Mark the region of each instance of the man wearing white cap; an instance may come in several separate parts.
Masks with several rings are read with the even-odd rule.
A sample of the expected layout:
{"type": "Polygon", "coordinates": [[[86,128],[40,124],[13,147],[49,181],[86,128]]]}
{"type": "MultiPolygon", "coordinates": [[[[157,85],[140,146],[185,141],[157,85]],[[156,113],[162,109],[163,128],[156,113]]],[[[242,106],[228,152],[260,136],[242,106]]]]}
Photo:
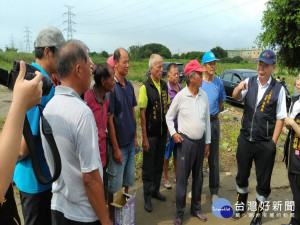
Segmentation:
{"type": "Polygon", "coordinates": [[[199,89],[202,84],[202,73],[206,70],[202,68],[197,60],[191,60],[186,66],[184,72],[186,76],[187,87],[181,90],[175,97],[166,115],[166,121],[170,134],[178,145],[177,152],[177,161],[176,206],[176,212],[174,220],[174,225],[181,225],[183,218],[186,202],[187,181],[191,171],[193,175],[192,187],[191,214],[199,219],[206,222],[207,218],[201,211],[201,198],[203,179],[203,174],[202,170],[204,157],[208,157],[209,153],[209,145],[211,141],[211,135],[209,109],[209,105],[207,95],[205,92],[199,89]],[[175,128],[174,120],[177,116],[178,120],[178,133],[175,128]]]}
{"type": "MultiPolygon", "coordinates": [[[[43,185],[38,182],[33,171],[31,159],[28,156],[28,149],[24,137],[22,140],[19,157],[19,161],[16,166],[14,176],[14,181],[19,189],[23,215],[25,224],[28,225],[38,225],[42,224],[44,225],[51,224],[51,216],[50,205],[52,193],[51,192],[51,184],[47,185],[43,185]]],[[[61,46],[65,41],[65,40],[61,31],[54,27],[49,26],[42,29],[38,34],[34,43],[35,51],[35,63],[31,64],[39,70],[43,75],[51,77],[51,75],[57,73],[57,68],[56,63],[58,52],[61,46]]],[[[35,106],[27,112],[27,116],[35,142],[36,149],[38,149],[41,168],[45,176],[49,179],[50,177],[50,173],[44,156],[39,129],[40,110],[38,106],[35,106]]],[[[54,88],[53,86],[50,92],[47,96],[42,97],[40,105],[45,106],[54,95],[54,88]]]]}
{"type": "Polygon", "coordinates": [[[208,158],[209,170],[209,185],[210,191],[212,198],[213,203],[218,197],[219,186],[220,182],[219,167],[219,145],[220,129],[220,125],[218,117],[218,113],[222,110],[223,105],[223,101],[227,100],[226,97],[224,86],[222,82],[219,78],[215,77],[216,65],[216,61],[218,60],[212,52],[208,50],[204,55],[202,59],[202,65],[205,70],[202,84],[201,89],[207,93],[209,104],[210,113],[211,133],[210,154],[208,158]]]}

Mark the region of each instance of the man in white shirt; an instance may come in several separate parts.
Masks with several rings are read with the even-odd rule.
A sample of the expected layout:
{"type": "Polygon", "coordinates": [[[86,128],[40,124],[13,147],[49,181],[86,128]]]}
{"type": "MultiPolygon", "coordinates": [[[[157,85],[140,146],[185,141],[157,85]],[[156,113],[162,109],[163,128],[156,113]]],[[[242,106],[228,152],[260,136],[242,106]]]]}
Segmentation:
{"type": "Polygon", "coordinates": [[[283,126],[283,121],[286,116],[286,99],[284,87],[271,76],[276,67],[276,57],[274,52],[270,50],[264,50],[258,59],[257,71],[258,75],[240,82],[238,86],[234,89],[232,97],[235,99],[244,99],[244,110],[241,130],[238,139],[238,146],[236,155],[238,168],[238,172],[236,177],[237,187],[237,196],[236,211],[230,219],[236,220],[247,214],[247,200],[249,189],[249,182],[248,180],[253,161],[255,162],[256,174],[257,177],[256,196],[257,209],[250,225],[260,225],[264,206],[271,192],[270,186],[271,176],[274,164],[276,149],[276,144],[283,126]]]}
{"type": "MultiPolygon", "coordinates": [[[[89,57],[87,52],[87,48],[82,42],[73,40],[63,45],[57,61],[58,72],[61,79],[61,85],[56,87],[54,96],[45,108],[44,114],[52,128],[54,138],[56,142],[60,155],[62,163],[62,168],[60,177],[53,183],[52,190],[53,194],[51,202],[51,209],[52,225],[87,224],[93,225],[106,224],[111,224],[105,202],[102,180],[102,174],[103,174],[98,145],[98,135],[95,120],[91,110],[80,97],[90,86],[92,70],[94,66],[89,57]]],[[[52,174],[54,169],[54,164],[50,149],[44,135],[42,135],[42,141],[46,159],[52,174]]]]}
{"type": "Polygon", "coordinates": [[[207,71],[202,68],[197,60],[192,60],[185,66],[185,71],[187,86],[180,92],[176,95],[166,115],[166,121],[170,134],[178,145],[177,152],[177,168],[176,201],[176,212],[174,220],[174,225],[181,225],[182,223],[186,202],[187,181],[191,170],[193,174],[192,189],[191,214],[199,219],[203,221],[207,220],[206,216],[201,212],[201,196],[203,180],[203,175],[202,170],[204,157],[207,158],[209,154],[209,146],[211,139],[210,118],[208,98],[205,92],[199,89],[202,84],[202,72],[207,71]],[[178,118],[178,134],[175,128],[173,119],[177,116],[178,118]]]}

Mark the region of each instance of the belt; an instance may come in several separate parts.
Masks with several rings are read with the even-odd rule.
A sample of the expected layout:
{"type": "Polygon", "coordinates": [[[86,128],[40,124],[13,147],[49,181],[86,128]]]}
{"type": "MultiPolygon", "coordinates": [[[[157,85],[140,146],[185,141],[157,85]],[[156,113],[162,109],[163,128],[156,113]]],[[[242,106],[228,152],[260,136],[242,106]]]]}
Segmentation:
{"type": "Polygon", "coordinates": [[[199,140],[190,139],[189,137],[184,134],[180,133],[179,134],[188,140],[197,144],[201,142],[200,141],[204,138],[203,137],[199,140]]]}
{"type": "Polygon", "coordinates": [[[211,115],[210,117],[210,121],[212,121],[218,118],[218,114],[214,114],[216,115],[211,115]]]}

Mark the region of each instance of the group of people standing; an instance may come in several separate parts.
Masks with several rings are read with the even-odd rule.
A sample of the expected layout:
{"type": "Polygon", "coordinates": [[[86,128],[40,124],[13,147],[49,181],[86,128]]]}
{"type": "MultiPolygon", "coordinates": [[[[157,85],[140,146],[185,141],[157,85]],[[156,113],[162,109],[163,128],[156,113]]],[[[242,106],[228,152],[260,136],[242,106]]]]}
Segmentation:
{"type": "MultiPolygon", "coordinates": [[[[62,165],[61,175],[53,184],[45,185],[40,184],[34,174],[26,142],[23,138],[14,177],[14,181],[19,189],[25,225],[50,224],[56,225],[63,224],[112,224],[114,213],[112,205],[113,194],[122,188],[127,194],[134,183],[135,165],[135,149],[139,148],[137,137],[135,108],[137,104],[133,86],[126,78],[131,63],[126,49],[118,48],[106,63],[94,64],[88,54],[88,47],[80,41],[76,40],[65,41],[61,31],[53,27],[46,27],[39,32],[34,43],[36,60],[33,64],[43,75],[51,77],[55,85],[47,96],[43,96],[40,105],[34,107],[27,112],[27,116],[38,152],[43,172],[49,178],[53,173],[55,164],[53,160],[50,147],[39,125],[41,110],[51,127],[60,154],[62,165]],[[95,84],[90,88],[92,74],[94,75],[95,84]]],[[[223,84],[215,75],[217,58],[210,50],[203,55],[202,68],[197,60],[193,60],[186,64],[184,71],[186,86],[182,87],[179,81],[178,66],[174,63],[168,64],[168,82],[162,81],[163,59],[159,54],[152,54],[149,59],[150,75],[140,88],[138,103],[141,119],[143,158],[142,174],[143,186],[144,208],[148,213],[152,212],[152,198],[166,202],[166,198],[160,191],[163,170],[167,171],[167,167],[172,151],[175,157],[176,173],[176,212],[174,218],[174,225],[182,224],[186,205],[187,181],[192,171],[192,194],[190,214],[205,222],[207,218],[201,209],[201,197],[203,182],[203,160],[208,157],[209,171],[209,186],[212,202],[218,199],[220,183],[219,170],[219,151],[220,125],[218,116],[223,107],[221,103],[227,99],[223,84]]],[[[250,225],[261,224],[262,211],[271,191],[270,183],[276,150],[276,144],[287,115],[284,89],[272,76],[276,63],[276,55],[270,50],[264,50],[259,57],[257,68],[258,75],[240,82],[233,92],[233,99],[244,99],[245,105],[241,131],[238,140],[237,158],[238,172],[236,177],[237,187],[237,204],[245,206],[234,211],[232,219],[239,219],[246,214],[249,188],[248,180],[253,161],[255,162],[257,181],[257,210],[250,225]]],[[[289,168],[289,176],[295,203],[295,215],[290,224],[299,224],[299,152],[298,147],[300,100],[297,99],[291,111],[291,118],[286,119],[287,126],[292,130],[291,135],[292,143],[287,156],[289,168]]],[[[164,187],[170,188],[170,181],[164,172],[164,187]]],[[[19,224],[20,220],[13,216],[7,224],[19,224]]],[[[12,190],[6,194],[12,196],[12,190]]]]}

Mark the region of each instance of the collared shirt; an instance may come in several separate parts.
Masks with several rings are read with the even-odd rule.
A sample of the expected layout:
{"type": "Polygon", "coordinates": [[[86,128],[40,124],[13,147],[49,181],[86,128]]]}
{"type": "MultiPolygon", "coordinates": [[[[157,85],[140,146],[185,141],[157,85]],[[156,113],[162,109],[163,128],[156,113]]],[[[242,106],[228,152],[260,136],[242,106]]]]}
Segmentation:
{"type": "MultiPolygon", "coordinates": [[[[276,110],[276,119],[279,120],[283,119],[287,117],[286,106],[286,96],[285,91],[283,85],[279,93],[277,105],[276,110]]],[[[264,86],[260,83],[259,78],[257,78],[258,90],[256,105],[261,101],[265,92],[268,88],[271,82],[272,78],[271,75],[269,79],[267,82],[264,86]]],[[[241,92],[242,96],[239,100],[243,100],[248,92],[248,89],[246,89],[241,92]]],[[[248,86],[249,79],[248,77],[245,81],[246,85],[248,86]]]]}
{"type": "Polygon", "coordinates": [[[292,109],[292,104],[289,110],[289,117],[293,119],[295,119],[295,118],[300,111],[300,100],[298,97],[298,99],[294,104],[292,109]]]}
{"type": "Polygon", "coordinates": [[[181,133],[187,136],[193,140],[200,140],[205,133],[205,143],[207,144],[211,143],[211,135],[210,122],[209,105],[207,95],[205,92],[199,89],[197,96],[195,97],[191,94],[187,87],[183,89],[177,94],[173,100],[171,105],[166,115],[166,122],[171,136],[177,133],[175,129],[173,119],[178,115],[178,133],[181,133]]]}
{"type": "MultiPolygon", "coordinates": [[[[139,98],[138,103],[140,108],[147,108],[148,102],[148,98],[146,88],[144,84],[143,84],[140,89],[139,94],[139,98]]],[[[156,83],[152,78],[151,76],[151,78],[152,80],[159,93],[160,97],[161,95],[161,89],[160,82],[156,83]]],[[[170,104],[170,96],[168,96],[168,102],[166,103],[170,104]]]]}
{"type": "Polygon", "coordinates": [[[136,131],[136,122],[134,118],[132,108],[136,106],[137,104],[133,86],[132,86],[131,82],[125,79],[125,87],[120,83],[116,77],[115,78],[116,83],[113,92],[108,93],[109,102],[109,106],[108,113],[114,115],[113,119],[116,135],[117,140],[119,147],[125,146],[132,142],[134,138],[136,131]]]}
{"type": "Polygon", "coordinates": [[[211,116],[216,115],[219,111],[219,103],[225,101],[226,99],[226,95],[223,83],[222,82],[219,78],[215,77],[214,76],[214,80],[210,82],[202,81],[202,87],[201,85],[200,89],[206,92],[208,97],[210,113],[211,116]]]}
{"type": "Polygon", "coordinates": [[[105,97],[104,101],[100,98],[94,88],[93,88],[89,90],[84,94],[84,100],[91,109],[94,115],[96,123],[98,130],[98,142],[100,153],[102,164],[104,168],[106,165],[106,132],[108,117],[108,112],[109,102],[107,98],[105,97]]]}
{"type": "MultiPolygon", "coordinates": [[[[178,93],[174,88],[170,82],[168,81],[167,83],[169,95],[170,100],[170,104],[168,104],[168,108],[169,107],[177,93],[178,93]]],[[[180,83],[178,83],[179,92],[180,91],[182,90],[182,87],[180,83]]]]}
{"type": "MultiPolygon", "coordinates": [[[[98,220],[97,216],[90,203],[87,196],[83,181],[82,173],[87,173],[98,170],[102,178],[103,173],[98,144],[98,138],[97,129],[94,116],[91,110],[80,97],[72,88],[64,86],[56,86],[55,95],[46,106],[44,110],[44,115],[51,126],[54,138],[58,147],[62,163],[62,169],[60,177],[53,183],[52,190],[53,196],[51,202],[51,209],[62,212],[67,219],[83,222],[92,222],[98,220]]],[[[50,170],[53,173],[54,166],[51,151],[44,135],[41,135],[45,154],[50,170]]]]}

